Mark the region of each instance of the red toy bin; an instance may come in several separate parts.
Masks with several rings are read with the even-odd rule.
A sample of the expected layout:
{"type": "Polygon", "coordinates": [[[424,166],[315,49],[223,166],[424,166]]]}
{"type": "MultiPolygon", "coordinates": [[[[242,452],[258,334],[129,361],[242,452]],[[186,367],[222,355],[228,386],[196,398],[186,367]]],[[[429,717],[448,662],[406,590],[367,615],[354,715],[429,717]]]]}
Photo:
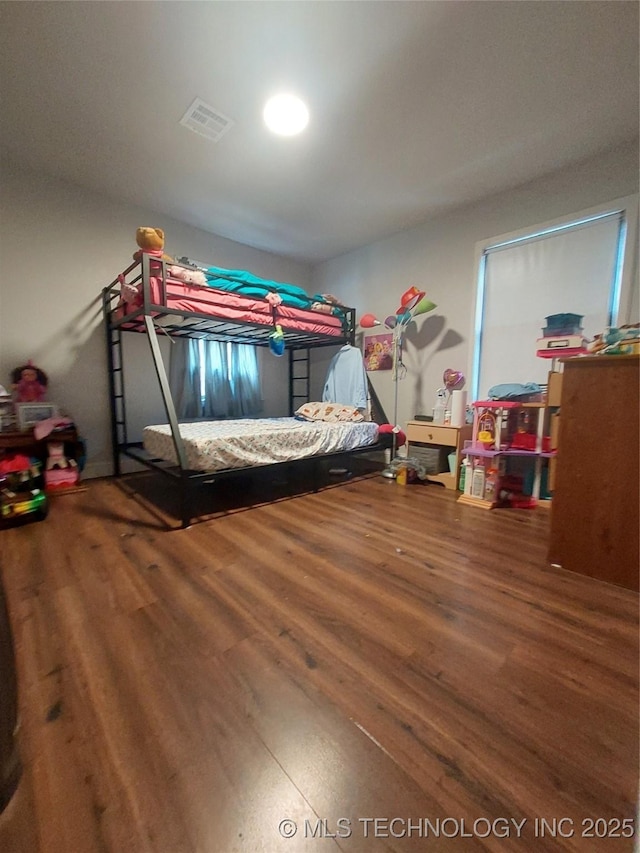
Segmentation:
{"type": "Polygon", "coordinates": [[[63,469],[53,469],[44,471],[45,487],[47,491],[71,487],[77,485],[79,477],[77,468],[73,467],[63,469]]]}

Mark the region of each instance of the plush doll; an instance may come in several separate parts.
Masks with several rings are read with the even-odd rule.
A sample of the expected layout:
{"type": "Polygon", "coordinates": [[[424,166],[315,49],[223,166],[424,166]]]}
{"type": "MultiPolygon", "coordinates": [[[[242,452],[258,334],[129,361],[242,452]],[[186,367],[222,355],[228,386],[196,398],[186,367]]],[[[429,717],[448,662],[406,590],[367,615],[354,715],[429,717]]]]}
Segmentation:
{"type": "Polygon", "coordinates": [[[67,458],[64,452],[64,443],[61,441],[49,441],[47,444],[48,456],[45,467],[44,476],[45,486],[48,491],[76,486],[79,480],[79,470],[77,462],[73,459],[67,458]]]}
{"type": "Polygon", "coordinates": [[[176,265],[172,265],[168,267],[168,272],[170,276],[187,284],[206,286],[207,280],[204,272],[199,270],[176,265]]]}
{"type": "Polygon", "coordinates": [[[75,468],[77,464],[74,459],[68,459],[64,453],[64,443],[51,441],[47,443],[48,457],[46,463],[46,471],[58,469],[75,468]]]}
{"type": "Polygon", "coordinates": [[[167,255],[163,252],[165,236],[162,229],[150,227],[139,227],[136,232],[136,240],[139,250],[134,253],[133,258],[139,261],[144,253],[156,256],[172,264],[174,259],[167,255]]]}
{"type": "Polygon", "coordinates": [[[25,364],[15,369],[12,373],[12,382],[16,397],[15,398],[16,402],[40,402],[45,400],[48,382],[48,378],[44,372],[38,368],[30,360],[25,364]]]}
{"type": "Polygon", "coordinates": [[[269,335],[269,348],[272,354],[276,356],[283,356],[285,349],[285,343],[284,334],[282,328],[279,324],[276,324],[273,331],[269,335]]]}

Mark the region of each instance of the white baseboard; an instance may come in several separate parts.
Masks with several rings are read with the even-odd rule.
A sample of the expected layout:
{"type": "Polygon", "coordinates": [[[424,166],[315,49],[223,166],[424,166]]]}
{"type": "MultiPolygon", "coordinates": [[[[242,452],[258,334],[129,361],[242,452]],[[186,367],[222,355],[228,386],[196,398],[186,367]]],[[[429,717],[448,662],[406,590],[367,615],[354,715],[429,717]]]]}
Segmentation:
{"type": "Polygon", "coordinates": [[[97,478],[108,477],[113,474],[113,467],[111,462],[96,462],[94,463],[88,462],[82,471],[81,476],[82,480],[97,478]]]}
{"type": "MultiPolygon", "coordinates": [[[[88,462],[82,472],[81,477],[83,480],[108,477],[113,476],[113,466],[111,462],[88,462]]],[[[121,471],[126,474],[133,473],[139,473],[143,471],[148,470],[146,466],[142,465],[131,459],[121,459],[121,471]]]]}

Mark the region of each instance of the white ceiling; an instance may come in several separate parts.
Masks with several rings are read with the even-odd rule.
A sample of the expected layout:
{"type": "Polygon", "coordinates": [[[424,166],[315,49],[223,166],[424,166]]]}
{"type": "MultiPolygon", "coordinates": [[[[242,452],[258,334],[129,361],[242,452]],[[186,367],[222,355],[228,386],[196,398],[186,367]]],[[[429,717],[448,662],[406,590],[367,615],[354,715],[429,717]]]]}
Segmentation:
{"type": "Polygon", "coordinates": [[[253,246],[312,262],[329,258],[420,222],[443,211],[520,184],[638,136],[638,2],[525,1],[517,2],[403,2],[88,2],[11,2],[0,2],[1,145],[33,167],[253,246]],[[309,104],[312,122],[300,137],[285,139],[268,134],[260,115],[266,97],[282,88],[300,94],[309,104]],[[197,96],[234,120],[235,126],[216,144],[182,127],[178,121],[197,96]]]}

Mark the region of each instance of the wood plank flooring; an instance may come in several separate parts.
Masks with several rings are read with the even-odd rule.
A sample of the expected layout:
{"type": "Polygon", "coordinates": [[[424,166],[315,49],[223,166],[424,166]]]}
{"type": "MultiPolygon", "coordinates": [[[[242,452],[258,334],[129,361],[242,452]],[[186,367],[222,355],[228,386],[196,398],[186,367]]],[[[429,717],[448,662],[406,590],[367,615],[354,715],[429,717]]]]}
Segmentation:
{"type": "MultiPolygon", "coordinates": [[[[433,485],[400,486],[375,475],[309,494],[219,516],[185,530],[165,531],[161,518],[110,480],[91,482],[86,493],[56,497],[47,521],[0,532],[0,564],[16,646],[20,713],[19,744],[25,771],[18,793],[0,819],[0,850],[9,853],[300,853],[307,851],[632,851],[628,835],[619,822],[635,818],[638,774],[638,596],[627,590],[547,566],[549,515],[542,510],[482,512],[456,503],[454,494],[433,485]]],[[[150,490],[167,487],[152,476],[150,490]]]]}

